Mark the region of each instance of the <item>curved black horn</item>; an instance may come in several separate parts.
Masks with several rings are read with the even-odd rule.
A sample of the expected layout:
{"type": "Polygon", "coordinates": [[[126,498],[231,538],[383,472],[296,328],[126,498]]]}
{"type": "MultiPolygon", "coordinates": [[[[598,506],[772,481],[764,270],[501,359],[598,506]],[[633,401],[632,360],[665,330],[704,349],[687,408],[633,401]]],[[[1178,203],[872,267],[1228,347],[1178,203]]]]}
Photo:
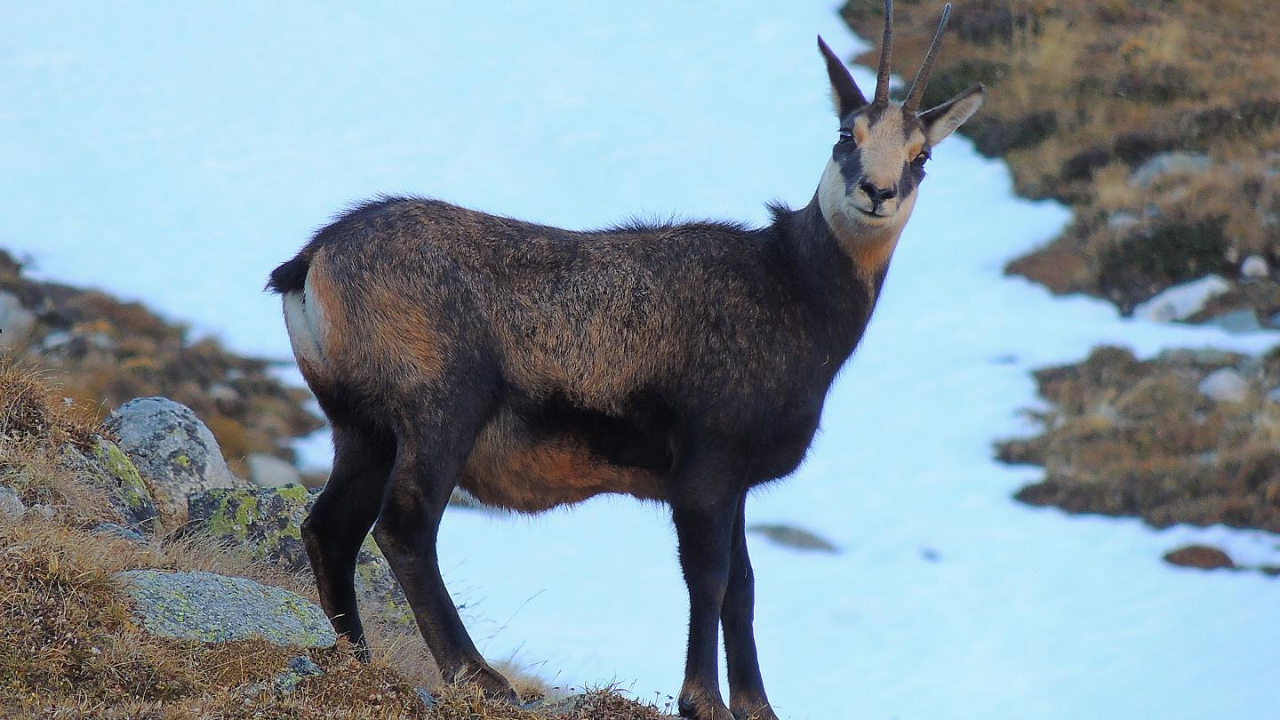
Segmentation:
{"type": "Polygon", "coordinates": [[[947,3],[943,11],[939,25],[924,61],[908,92],[904,105],[904,110],[911,112],[917,112],[931,74],[933,65],[951,12],[951,4],[947,3]]]}
{"type": "Polygon", "coordinates": [[[889,78],[891,69],[892,47],[892,0],[885,0],[885,21],[881,53],[878,70],[876,87],[873,104],[880,105],[887,105],[889,98],[889,78]]]}

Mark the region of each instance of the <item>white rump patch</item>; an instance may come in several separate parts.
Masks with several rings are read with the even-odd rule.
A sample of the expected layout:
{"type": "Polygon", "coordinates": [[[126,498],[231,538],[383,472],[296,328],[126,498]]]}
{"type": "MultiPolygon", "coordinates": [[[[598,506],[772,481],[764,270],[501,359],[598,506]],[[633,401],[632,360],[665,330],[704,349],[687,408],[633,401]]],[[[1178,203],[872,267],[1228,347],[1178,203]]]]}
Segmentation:
{"type": "Polygon", "coordinates": [[[323,363],[324,355],[321,344],[323,329],[323,314],[310,291],[309,281],[304,287],[304,292],[291,292],[283,295],[283,308],[285,323],[295,357],[300,361],[305,361],[317,367],[323,363]]]}

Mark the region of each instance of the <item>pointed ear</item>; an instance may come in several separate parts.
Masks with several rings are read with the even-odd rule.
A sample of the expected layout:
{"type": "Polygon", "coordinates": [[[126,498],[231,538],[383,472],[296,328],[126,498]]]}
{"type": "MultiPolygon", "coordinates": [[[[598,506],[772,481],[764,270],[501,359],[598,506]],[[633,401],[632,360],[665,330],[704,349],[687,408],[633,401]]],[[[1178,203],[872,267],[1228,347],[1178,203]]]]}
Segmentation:
{"type": "Polygon", "coordinates": [[[930,146],[936,145],[948,136],[980,109],[984,101],[984,87],[980,83],[964,91],[945,103],[923,113],[919,117],[926,129],[926,135],[930,146]]]}
{"type": "Polygon", "coordinates": [[[833,102],[839,117],[843,118],[849,113],[866,105],[867,101],[843,63],[819,36],[818,41],[819,48],[826,62],[827,69],[831,84],[833,102]]]}

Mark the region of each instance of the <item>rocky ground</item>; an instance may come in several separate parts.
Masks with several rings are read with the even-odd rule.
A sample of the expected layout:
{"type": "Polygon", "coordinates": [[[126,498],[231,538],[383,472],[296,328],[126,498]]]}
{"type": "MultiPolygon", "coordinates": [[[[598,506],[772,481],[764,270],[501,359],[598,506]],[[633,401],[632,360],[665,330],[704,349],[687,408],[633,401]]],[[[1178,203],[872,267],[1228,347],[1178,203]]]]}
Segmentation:
{"type": "Polygon", "coordinates": [[[229,472],[214,436],[191,409],[160,397],[126,402],[100,424],[95,409],[73,401],[39,375],[0,357],[0,715],[10,717],[107,718],[433,718],[658,720],[667,714],[607,689],[571,695],[504,667],[530,704],[522,708],[493,704],[464,689],[442,687],[386,562],[370,542],[361,553],[358,583],[374,650],[373,663],[360,664],[336,637],[319,606],[300,544],[299,523],[314,495],[301,485],[259,488],[229,472]]]}
{"type": "MultiPolygon", "coordinates": [[[[1280,28],[1256,20],[1271,6],[1264,0],[1237,0],[1221,3],[956,0],[952,24],[924,105],[940,102],[976,81],[990,88],[985,108],[961,129],[983,153],[1008,160],[1020,195],[1056,199],[1070,206],[1075,217],[1061,237],[1007,266],[1007,272],[1028,277],[1056,293],[1087,293],[1113,302],[1121,312],[1159,321],[1215,324],[1234,333],[1280,328],[1280,182],[1280,108],[1273,91],[1280,79],[1280,28]]],[[[1069,510],[1141,517],[1152,525],[1221,523],[1280,532],[1280,437],[1274,430],[1280,407],[1275,353],[1258,359],[1205,351],[1180,351],[1140,362],[1123,349],[1098,348],[1079,364],[1037,372],[1041,395],[1055,406],[1039,417],[1042,435],[1001,443],[997,455],[1006,461],[1044,465],[1046,479],[1017,493],[1020,501],[1069,510]]],[[[926,0],[899,0],[895,4],[898,63],[921,57],[941,9],[926,0]]],[[[843,8],[843,16],[863,38],[879,37],[883,3],[853,0],[843,8]]],[[[1200,547],[1165,559],[1199,567],[1231,566],[1219,552],[1200,547]]],[[[875,64],[875,48],[859,61],[875,64]]]]}
{"type": "Polygon", "coordinates": [[[321,421],[303,406],[311,398],[307,390],[286,387],[271,375],[268,361],[234,355],[212,339],[192,341],[186,328],[166,320],[140,304],[122,302],[100,292],[33,280],[24,275],[22,265],[0,248],[0,351],[7,351],[60,384],[63,393],[89,409],[100,419],[111,409],[137,397],[165,396],[192,409],[214,433],[233,473],[272,484],[297,480],[289,441],[319,429],[321,421]]]}

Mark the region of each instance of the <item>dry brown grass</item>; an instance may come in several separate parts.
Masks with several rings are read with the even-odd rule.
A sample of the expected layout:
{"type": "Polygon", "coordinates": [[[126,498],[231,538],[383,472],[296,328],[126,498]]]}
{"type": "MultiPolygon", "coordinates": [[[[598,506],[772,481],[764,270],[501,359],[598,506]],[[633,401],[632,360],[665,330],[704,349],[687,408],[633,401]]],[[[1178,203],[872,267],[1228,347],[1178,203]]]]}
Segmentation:
{"type": "MultiPolygon", "coordinates": [[[[132,620],[127,598],[112,576],[118,571],[139,568],[206,571],[242,577],[291,590],[314,601],[316,593],[310,573],[293,573],[251,557],[241,548],[220,546],[198,536],[170,536],[139,544],[111,536],[93,535],[87,528],[110,518],[102,495],[59,467],[55,460],[64,445],[88,443],[97,429],[89,412],[63,402],[60,392],[38,374],[0,362],[0,483],[15,489],[26,503],[50,506],[52,513],[29,512],[17,522],[0,518],[0,716],[54,718],[223,718],[376,719],[405,718],[474,718],[480,720],[534,720],[549,717],[545,710],[526,711],[486,701],[465,688],[441,688],[439,677],[420,637],[412,629],[369,622],[373,663],[357,663],[346,646],[320,651],[278,647],[259,641],[206,645],[166,640],[144,633],[132,620]],[[288,658],[306,653],[325,671],[322,676],[304,679],[289,695],[270,687],[250,693],[250,685],[268,681],[284,670],[288,658]],[[425,686],[441,693],[437,708],[429,713],[412,688],[425,686]]],[[[591,694],[581,708],[555,716],[572,720],[649,720],[662,716],[653,708],[606,690],[591,694]]],[[[537,677],[505,667],[524,698],[544,697],[550,691],[537,677]]]]}
{"type": "Polygon", "coordinates": [[[1018,498],[1036,505],[1052,505],[1074,512],[1140,516],[1158,528],[1181,522],[1200,525],[1221,524],[1280,532],[1280,404],[1266,397],[1266,391],[1280,383],[1280,354],[1274,353],[1259,362],[1231,355],[1202,362],[1192,356],[1175,354],[1140,362],[1124,349],[1099,348],[1081,363],[1037,372],[1041,395],[1055,404],[1053,410],[1036,416],[1043,428],[1037,437],[1000,443],[998,457],[1008,462],[1041,464],[1045,469],[1045,479],[1020,491],[1018,498]],[[1223,367],[1239,367],[1251,386],[1242,402],[1215,402],[1202,394],[1197,386],[1209,373],[1223,367]]]}
{"type": "MultiPolygon", "coordinates": [[[[1257,254],[1280,267],[1280,204],[1275,179],[1280,166],[1280,106],[1274,90],[1280,86],[1280,25],[1265,20],[1273,10],[1270,0],[1058,1],[956,0],[952,26],[924,103],[939,102],[970,83],[983,81],[990,90],[984,111],[962,128],[985,154],[1003,156],[1010,164],[1019,193],[1034,198],[1053,197],[1072,205],[1076,219],[1066,233],[1043,251],[1010,264],[1010,271],[1028,276],[1059,292],[1086,292],[1110,299],[1126,311],[1164,287],[1214,271],[1234,278],[1244,258],[1257,254]],[[1174,176],[1148,188],[1130,187],[1129,174],[1151,155],[1174,150],[1204,153],[1211,160],[1210,170],[1190,176],[1174,176]],[[1139,223],[1108,224],[1107,219],[1119,212],[1132,213],[1139,223]],[[1183,229],[1182,243],[1164,240],[1168,228],[1183,229]],[[1156,239],[1132,251],[1127,245],[1147,237],[1156,239]]],[[[898,70],[909,77],[908,59],[921,58],[940,9],[934,0],[899,0],[895,5],[898,70]]],[[[877,0],[850,0],[842,12],[853,28],[865,38],[878,37],[882,3],[877,0]]],[[[1237,295],[1233,301],[1267,315],[1280,309],[1280,294],[1254,293],[1237,295]]],[[[874,51],[859,60],[875,65],[874,51]]]]}

